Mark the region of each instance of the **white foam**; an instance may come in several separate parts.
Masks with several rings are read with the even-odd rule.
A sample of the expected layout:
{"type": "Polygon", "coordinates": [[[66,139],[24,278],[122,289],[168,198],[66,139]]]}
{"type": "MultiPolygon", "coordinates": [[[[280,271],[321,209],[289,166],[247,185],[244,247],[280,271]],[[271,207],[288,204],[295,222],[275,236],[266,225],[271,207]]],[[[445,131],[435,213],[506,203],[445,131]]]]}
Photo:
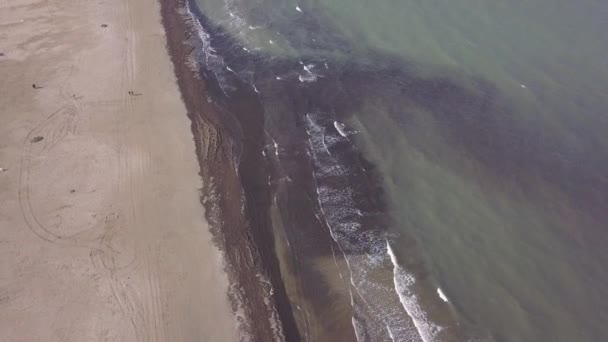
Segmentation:
{"type": "Polygon", "coordinates": [[[295,7],[295,8],[298,12],[302,12],[301,8],[298,6],[295,7]]]}
{"type": "Polygon", "coordinates": [[[392,332],[389,325],[386,326],[390,339],[391,338],[392,341],[396,341],[395,338],[395,337],[392,332]]]}
{"type": "MultiPolygon", "coordinates": [[[[343,257],[346,265],[351,286],[349,288],[349,293],[351,301],[351,307],[355,307],[353,298],[352,287],[357,291],[359,296],[363,298],[359,292],[358,288],[355,284],[353,277],[353,271],[351,267],[349,259],[344,251],[339,238],[336,234],[335,228],[331,225],[326,212],[324,208],[324,204],[322,200],[321,189],[318,184],[316,175],[313,172],[313,177],[315,184],[315,189],[318,197],[319,209],[329,230],[330,235],[333,241],[335,242],[343,257]]],[[[362,341],[362,337],[360,331],[361,328],[354,315],[351,321],[356,334],[357,341],[362,341]]],[[[318,125],[312,120],[310,112],[306,115],[309,128],[313,129],[318,128],[318,125]]],[[[312,139],[313,137],[307,129],[309,136],[309,142],[312,148],[313,143],[312,139]]],[[[313,148],[313,158],[316,158],[316,154],[313,148]]],[[[334,262],[336,257],[334,253],[334,262]]],[[[336,261],[336,267],[339,268],[336,261]]],[[[334,251],[332,246],[332,248],[332,254],[334,251]]],[[[340,271],[340,279],[342,275],[340,271]]],[[[319,220],[321,219],[317,216],[319,220]]]]}
{"type": "Polygon", "coordinates": [[[341,136],[346,137],[348,136],[344,129],[345,129],[345,125],[337,121],[334,121],[334,126],[338,132],[341,136]]]}
{"type": "MultiPolygon", "coordinates": [[[[328,146],[327,146],[325,137],[326,137],[324,133],[323,132],[321,140],[323,148],[323,151],[327,153],[330,157],[331,155],[331,153],[328,146]]],[[[332,169],[336,168],[334,167],[336,166],[332,166],[332,169]]]]}
{"type": "MultiPolygon", "coordinates": [[[[305,151],[311,158],[316,168],[313,173],[314,185],[319,206],[317,218],[327,226],[331,239],[336,243],[332,245],[332,254],[341,279],[347,284],[353,310],[351,321],[357,340],[408,341],[416,341],[431,342],[433,338],[421,339],[426,333],[421,333],[428,324],[422,315],[415,313],[416,298],[410,293],[400,295],[394,291],[402,281],[394,279],[394,284],[377,283],[369,274],[388,261],[385,235],[363,230],[360,217],[364,215],[356,206],[354,189],[348,186],[335,186],[324,181],[327,176],[340,176],[350,174],[354,168],[343,164],[340,155],[332,155],[329,150],[333,144],[345,140],[331,126],[332,121],[326,121],[333,116],[326,113],[311,112],[306,114],[305,127],[308,138],[309,148],[305,151]],[[338,264],[336,256],[342,257],[345,263],[338,264]],[[395,294],[398,295],[399,301],[395,301],[395,294]],[[401,309],[400,304],[408,310],[401,309]],[[402,296],[410,296],[402,300],[402,296]]],[[[404,270],[395,270],[394,278],[403,277],[404,270]]],[[[345,134],[351,132],[345,128],[345,134]]]]}
{"type": "Polygon", "coordinates": [[[301,75],[298,77],[301,83],[309,82],[313,82],[316,81],[318,76],[311,71],[315,66],[314,64],[309,64],[305,65],[301,60],[299,64],[303,65],[303,68],[306,73],[307,74],[301,75]]]}
{"type": "Polygon", "coordinates": [[[387,242],[387,252],[393,265],[394,281],[395,290],[404,309],[411,318],[418,333],[424,342],[432,342],[436,340],[437,335],[443,328],[429,321],[426,314],[420,306],[416,294],[412,293],[411,287],[416,281],[414,277],[398,264],[396,257],[388,241],[387,242]]]}
{"type": "Polygon", "coordinates": [[[311,73],[307,75],[299,75],[298,80],[303,83],[312,82],[316,81],[317,77],[317,76],[311,73]]]}
{"type": "Polygon", "coordinates": [[[242,341],[250,342],[253,341],[252,337],[245,332],[252,330],[251,323],[249,316],[244,308],[244,295],[242,289],[235,284],[230,284],[228,291],[228,295],[236,305],[236,310],[235,308],[234,313],[239,329],[244,335],[242,341]]]}
{"type": "Polygon", "coordinates": [[[275,45],[274,44],[273,40],[269,40],[269,42],[271,45],[275,45]]]}
{"type": "Polygon", "coordinates": [[[527,88],[526,85],[522,84],[520,84],[521,88],[525,88],[523,89],[527,88]]]}
{"type": "Polygon", "coordinates": [[[252,84],[253,88],[256,93],[260,93],[256,87],[255,84],[252,84]]]}
{"type": "Polygon", "coordinates": [[[211,47],[210,36],[204,29],[200,22],[191,10],[189,3],[187,1],[186,6],[187,12],[192,21],[195,25],[196,31],[200,41],[202,44],[202,50],[205,55],[207,64],[209,64],[209,60],[212,58],[217,58],[219,57],[214,55],[215,50],[211,47]]]}
{"type": "Polygon", "coordinates": [[[356,319],[354,316],[353,316],[351,320],[354,330],[356,339],[358,341],[363,341],[363,335],[362,331],[363,329],[360,324],[356,319]]]}
{"type": "Polygon", "coordinates": [[[224,0],[224,7],[228,14],[230,18],[228,22],[229,25],[236,28],[240,31],[246,26],[246,21],[239,15],[239,11],[238,4],[236,4],[234,0],[224,0]]]}
{"type": "Polygon", "coordinates": [[[274,294],[274,289],[271,283],[267,278],[267,277],[259,273],[255,276],[263,283],[268,290],[267,294],[264,298],[264,303],[269,311],[271,312],[269,319],[269,321],[273,334],[273,341],[286,341],[281,322],[276,308],[273,304],[270,299],[274,294]]]}
{"type": "MultiPolygon", "coordinates": [[[[223,93],[228,97],[226,87],[230,87],[228,83],[227,85],[222,74],[224,65],[224,61],[222,57],[216,54],[216,50],[211,45],[211,36],[204,29],[202,24],[191,10],[189,2],[186,2],[186,11],[191,20],[191,24],[195,30],[201,44],[200,51],[205,55],[205,65],[216,75],[220,87],[223,93]]],[[[193,65],[197,65],[198,61],[192,61],[193,65]]]]}
{"type": "Polygon", "coordinates": [[[437,293],[440,298],[445,302],[448,302],[448,299],[444,293],[441,289],[441,288],[438,287],[437,289],[437,293]]]}
{"type": "Polygon", "coordinates": [[[233,69],[228,66],[226,66],[226,69],[231,72],[236,74],[236,73],[233,69]]]}

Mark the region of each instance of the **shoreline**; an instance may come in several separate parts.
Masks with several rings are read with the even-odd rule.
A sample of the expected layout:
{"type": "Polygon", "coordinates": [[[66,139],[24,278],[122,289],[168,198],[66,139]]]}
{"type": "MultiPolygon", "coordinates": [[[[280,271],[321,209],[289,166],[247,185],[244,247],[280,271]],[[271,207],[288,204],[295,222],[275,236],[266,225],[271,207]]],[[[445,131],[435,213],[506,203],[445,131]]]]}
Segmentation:
{"type": "Polygon", "coordinates": [[[198,21],[198,8],[190,5],[188,0],[176,1],[160,0],[163,23],[168,39],[168,46],[181,92],[191,123],[201,175],[205,185],[201,193],[201,203],[205,206],[207,219],[211,225],[214,241],[225,254],[226,266],[230,283],[229,298],[243,332],[255,341],[284,340],[297,342],[300,338],[281,276],[269,217],[270,195],[264,176],[265,166],[260,153],[264,143],[263,112],[255,92],[242,86],[235,91],[237,114],[247,108],[248,117],[233,117],[229,110],[218,107],[204,96],[215,86],[212,81],[205,79],[202,69],[195,70],[197,64],[191,58],[191,54],[196,53],[196,48],[186,43],[197,32],[191,19],[185,11],[186,7],[198,21]]]}
{"type": "MultiPolygon", "coordinates": [[[[224,251],[231,285],[230,296],[234,311],[238,313],[241,329],[255,341],[279,340],[298,341],[310,337],[319,341],[340,339],[353,340],[388,335],[383,321],[390,318],[395,333],[409,335],[408,329],[414,329],[412,308],[397,307],[395,317],[390,317],[376,304],[368,304],[356,284],[367,282],[364,272],[372,268],[377,279],[369,289],[368,296],[391,303],[399,300],[394,283],[394,267],[387,254],[377,256],[383,264],[370,264],[364,256],[386,250],[386,240],[392,238],[388,229],[391,222],[387,214],[380,178],[374,167],[336,127],[340,114],[324,116],[309,113],[330,113],[334,107],[317,94],[329,94],[333,100],[341,99],[339,108],[344,109],[354,106],[334,85],[340,75],[331,70],[328,77],[304,87],[301,80],[285,81],[279,90],[273,82],[264,82],[264,77],[281,80],[273,75],[293,72],[292,67],[303,63],[286,59],[254,76],[262,78],[257,87],[236,77],[224,81],[223,68],[237,75],[250,51],[235,47],[239,44],[201,13],[193,0],[182,0],[177,3],[162,0],[163,20],[178,81],[192,124],[202,176],[206,185],[202,194],[215,194],[215,198],[201,197],[218,246],[224,251]],[[277,107],[289,116],[266,112],[269,99],[262,96],[267,92],[286,100],[277,107]],[[325,143],[326,134],[336,143],[329,152],[325,143]],[[340,192],[346,188],[351,195],[342,203],[340,192]],[[341,170],[344,166],[351,172],[333,174],[326,169],[341,170]],[[358,232],[349,238],[350,223],[358,232]],[[361,268],[353,270],[349,263],[357,263],[361,268]],[[265,120],[276,121],[268,127],[265,120]],[[212,58],[212,63],[198,62],[212,58]]],[[[453,340],[459,332],[448,310],[443,310],[439,323],[454,328],[441,334],[444,341],[453,340]]],[[[426,297],[433,307],[439,300],[433,287],[426,297]]],[[[361,74],[351,73],[349,77],[374,80],[364,69],[361,74]]],[[[426,284],[429,280],[419,264],[421,276],[417,283],[426,284]]],[[[435,325],[429,322],[428,329],[434,329],[435,325]]],[[[413,310],[420,310],[417,301],[413,310]]],[[[428,332],[414,331],[421,335],[428,332]]]]}

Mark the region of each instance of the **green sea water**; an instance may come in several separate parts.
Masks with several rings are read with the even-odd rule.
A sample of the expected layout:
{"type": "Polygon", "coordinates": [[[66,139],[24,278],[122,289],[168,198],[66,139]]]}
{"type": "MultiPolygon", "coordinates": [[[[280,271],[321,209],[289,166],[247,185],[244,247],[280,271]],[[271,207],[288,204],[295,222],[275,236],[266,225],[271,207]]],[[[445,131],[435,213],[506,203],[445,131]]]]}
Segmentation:
{"type": "Polygon", "coordinates": [[[590,181],[598,191],[605,191],[608,160],[608,102],[605,95],[608,90],[608,34],[608,4],[594,1],[569,2],[563,1],[499,1],[492,4],[480,1],[393,1],[363,2],[355,4],[324,3],[337,19],[368,44],[416,62],[429,73],[437,72],[459,77],[463,74],[479,76],[496,86],[507,111],[487,115],[510,115],[509,124],[490,134],[507,136],[506,142],[523,138],[536,138],[534,143],[517,145],[523,160],[548,153],[552,162],[541,163],[507,160],[499,167],[532,168],[511,176],[481,163],[468,152],[444,139],[440,123],[425,112],[417,112],[413,121],[398,126],[373,105],[357,116],[367,154],[386,172],[386,187],[392,196],[394,215],[404,224],[399,228],[412,232],[419,240],[433,271],[454,305],[469,320],[487,329],[498,341],[602,341],[608,339],[608,257],[606,249],[608,223],[605,216],[589,214],[584,206],[595,205],[606,210],[606,194],[595,194],[593,190],[579,196],[577,188],[590,181]],[[521,137],[519,131],[510,132],[515,125],[531,136],[521,137]],[[569,169],[564,176],[551,177],[561,168],[569,169]]]}
{"type": "MultiPolygon", "coordinates": [[[[449,110],[407,101],[396,101],[390,87],[365,100],[349,117],[347,124],[357,130],[356,144],[379,169],[389,201],[389,211],[395,222],[390,228],[417,240],[417,254],[448,298],[451,306],[463,323],[490,341],[608,341],[608,33],[608,2],[591,0],[487,1],[319,0],[286,1],[282,0],[224,1],[199,0],[200,9],[243,43],[246,48],[277,57],[323,56],[332,61],[355,59],[371,65],[387,63],[376,56],[388,56],[421,78],[448,80],[489,103],[469,113],[466,106],[447,117],[449,110]]],[[[412,255],[407,246],[396,246],[400,255],[412,255]]],[[[428,96],[447,96],[439,91],[428,96]]]]}

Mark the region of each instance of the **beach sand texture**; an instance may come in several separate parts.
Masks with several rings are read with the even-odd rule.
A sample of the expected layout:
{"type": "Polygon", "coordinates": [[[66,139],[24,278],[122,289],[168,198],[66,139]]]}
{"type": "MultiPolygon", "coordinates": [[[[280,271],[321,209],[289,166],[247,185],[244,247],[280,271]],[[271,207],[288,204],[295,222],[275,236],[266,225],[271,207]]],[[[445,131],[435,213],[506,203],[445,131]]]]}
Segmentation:
{"type": "Polygon", "coordinates": [[[165,48],[165,35],[160,21],[159,4],[154,0],[75,1],[63,0],[4,0],[0,4],[0,169],[0,282],[0,341],[237,341],[236,322],[226,296],[228,284],[220,252],[213,246],[198,192],[202,185],[188,118],[177,88],[171,62],[165,48]]]}

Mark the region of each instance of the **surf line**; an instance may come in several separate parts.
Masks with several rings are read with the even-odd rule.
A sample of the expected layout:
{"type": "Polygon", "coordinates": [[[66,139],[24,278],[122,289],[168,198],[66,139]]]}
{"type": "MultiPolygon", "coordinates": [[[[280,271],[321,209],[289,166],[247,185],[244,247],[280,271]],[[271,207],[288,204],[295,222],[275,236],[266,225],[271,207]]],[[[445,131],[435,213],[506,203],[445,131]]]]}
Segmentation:
{"type": "Polygon", "coordinates": [[[426,314],[420,306],[415,296],[410,288],[416,281],[413,275],[407,272],[403,267],[398,264],[396,256],[387,239],[386,243],[387,247],[387,252],[393,265],[394,283],[395,290],[405,311],[411,318],[417,331],[424,342],[435,342],[437,335],[444,328],[435,324],[428,319],[426,314]]]}

